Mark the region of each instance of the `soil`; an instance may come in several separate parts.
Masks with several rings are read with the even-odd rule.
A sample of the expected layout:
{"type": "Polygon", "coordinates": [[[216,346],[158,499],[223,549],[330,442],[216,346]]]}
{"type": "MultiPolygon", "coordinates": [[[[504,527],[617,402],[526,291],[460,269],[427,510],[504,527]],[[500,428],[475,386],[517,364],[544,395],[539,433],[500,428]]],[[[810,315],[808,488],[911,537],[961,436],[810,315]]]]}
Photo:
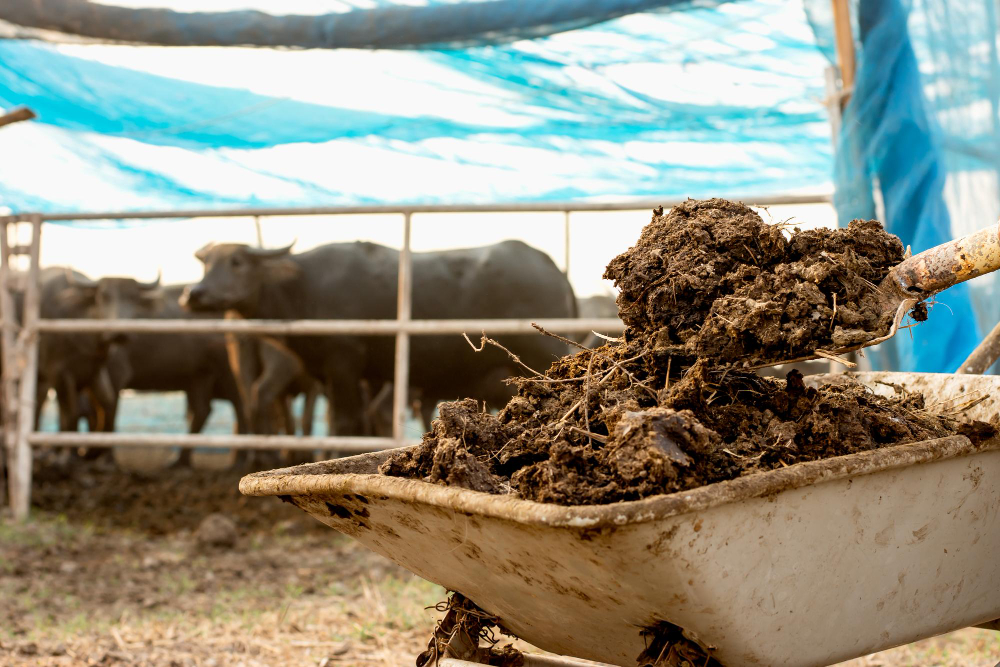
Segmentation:
{"type": "Polygon", "coordinates": [[[222,514],[235,522],[241,535],[270,530],[284,522],[291,522],[310,532],[324,534],[329,530],[296,508],[280,502],[264,503],[238,493],[239,478],[255,469],[214,470],[177,467],[146,473],[123,470],[106,458],[88,462],[75,457],[41,456],[36,461],[33,475],[32,506],[38,510],[57,513],[71,522],[84,522],[97,529],[126,529],[150,536],[160,536],[195,533],[209,514],[222,514]]]}
{"type": "MultiPolygon", "coordinates": [[[[102,464],[76,460],[59,475],[37,475],[33,496],[48,508],[34,507],[31,522],[19,524],[0,518],[0,665],[15,667],[75,667],[79,665],[115,665],[125,667],[189,667],[220,665],[303,667],[358,665],[393,667],[410,664],[427,645],[428,631],[443,614],[432,606],[446,592],[406,572],[278,499],[251,498],[243,505],[235,485],[245,470],[210,471],[165,470],[154,475],[131,475],[102,464]],[[190,504],[237,518],[239,536],[235,547],[203,549],[189,532],[206,519],[191,512],[165,511],[174,498],[186,498],[190,504]],[[199,485],[216,501],[201,503],[183,487],[199,485]],[[126,507],[112,501],[115,493],[125,493],[130,501],[126,507]],[[101,496],[99,502],[73,503],[94,494],[101,496]]],[[[1000,646],[994,632],[969,629],[869,658],[860,659],[842,667],[898,667],[931,663],[947,667],[995,663],[1000,646]]],[[[493,649],[509,666],[517,664],[515,651],[507,647],[493,649]]],[[[519,649],[537,652],[522,642],[514,642],[519,649]]]]}
{"type": "Polygon", "coordinates": [[[0,515],[0,665],[32,667],[94,665],[153,667],[240,665],[247,667],[411,664],[426,642],[427,630],[439,614],[428,607],[445,594],[442,588],[422,580],[317,521],[301,510],[276,498],[249,498],[238,494],[238,480],[251,469],[201,470],[171,468],[148,474],[128,473],[105,461],[86,461],[73,457],[59,464],[46,455],[36,464],[31,521],[20,525],[0,515]],[[235,524],[235,541],[229,526],[214,533],[227,538],[202,540],[207,525],[221,526],[220,515],[235,524]]]}
{"type": "Polygon", "coordinates": [[[472,398],[440,406],[440,417],[418,447],[400,452],[381,466],[382,473],[562,505],[605,504],[679,491],[801,462],[962,433],[977,442],[995,436],[996,427],[980,422],[966,424],[959,414],[936,414],[926,409],[923,396],[901,390],[893,397],[880,397],[858,383],[808,388],[797,370],[783,380],[762,377],[733,363],[739,360],[772,361],[808,353],[822,345],[842,345],[886,324],[864,298],[903,255],[902,243],[874,221],[853,221],[847,229],[795,232],[790,238],[743,205],[716,199],[679,205],[665,215],[658,210],[634,247],[611,262],[606,273],[620,286],[619,312],[628,327],[619,342],[559,358],[545,373],[511,379],[518,393],[497,416],[484,412],[472,398]]]}

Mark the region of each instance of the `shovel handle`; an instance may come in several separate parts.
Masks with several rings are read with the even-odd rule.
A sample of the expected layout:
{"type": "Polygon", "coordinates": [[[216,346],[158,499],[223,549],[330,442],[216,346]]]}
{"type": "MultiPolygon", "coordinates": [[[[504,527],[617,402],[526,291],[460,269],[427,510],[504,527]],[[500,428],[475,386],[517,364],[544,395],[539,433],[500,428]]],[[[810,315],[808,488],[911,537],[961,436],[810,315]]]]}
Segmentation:
{"type": "Polygon", "coordinates": [[[907,294],[923,299],[957,284],[1000,269],[1000,222],[967,236],[947,242],[906,259],[891,271],[896,277],[900,286],[907,294]]]}

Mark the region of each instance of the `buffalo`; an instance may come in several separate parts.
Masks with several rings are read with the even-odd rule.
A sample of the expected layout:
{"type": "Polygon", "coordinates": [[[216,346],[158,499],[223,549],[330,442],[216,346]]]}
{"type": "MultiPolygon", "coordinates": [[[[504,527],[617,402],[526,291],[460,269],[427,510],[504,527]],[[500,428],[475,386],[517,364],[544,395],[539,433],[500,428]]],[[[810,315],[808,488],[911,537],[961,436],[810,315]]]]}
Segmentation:
{"type": "MultiPolygon", "coordinates": [[[[395,319],[399,252],[371,242],[328,244],[300,254],[290,254],[291,247],[261,250],[240,244],[210,244],[195,254],[204,264],[204,278],[186,291],[181,302],[193,310],[233,310],[246,319],[395,319]]],[[[569,282],[548,255],[517,240],[484,247],[413,254],[412,316],[416,319],[575,318],[577,305],[569,282]]],[[[290,336],[286,346],[301,359],[307,372],[320,381],[333,405],[334,432],[344,435],[363,434],[363,403],[359,389],[361,382],[378,389],[393,378],[393,338],[386,336],[290,336]]],[[[504,404],[512,392],[502,379],[526,372],[505,352],[489,346],[477,354],[460,335],[414,336],[411,343],[410,384],[421,391],[425,424],[437,401],[471,395],[496,408],[504,404]]],[[[500,337],[500,341],[527,366],[541,372],[567,351],[564,343],[550,337],[535,334],[500,337]]],[[[260,377],[254,389],[258,396],[271,397],[276,390],[260,377]]]]}
{"type": "MultiPolygon", "coordinates": [[[[117,394],[107,366],[110,342],[106,337],[95,334],[46,333],[39,338],[38,374],[35,424],[49,389],[55,390],[59,408],[59,430],[76,432],[81,415],[87,417],[91,431],[112,431],[117,404],[117,394]]],[[[78,319],[88,318],[94,316],[94,303],[76,289],[75,284],[89,281],[83,274],[64,267],[48,267],[40,270],[40,314],[41,318],[78,319]]]]}
{"type": "MultiPolygon", "coordinates": [[[[222,399],[232,403],[236,417],[236,430],[240,433],[248,433],[245,414],[236,383],[230,371],[224,338],[217,334],[130,334],[104,337],[110,342],[116,343],[117,349],[109,354],[109,366],[115,391],[126,388],[144,391],[182,391],[186,393],[188,429],[190,433],[200,433],[211,414],[211,400],[222,399]]],[[[92,303],[94,316],[106,319],[187,319],[198,317],[178,307],[178,299],[186,285],[160,286],[158,282],[142,283],[130,278],[106,277],[94,282],[77,281],[72,288],[77,291],[79,300],[92,303]]]]}

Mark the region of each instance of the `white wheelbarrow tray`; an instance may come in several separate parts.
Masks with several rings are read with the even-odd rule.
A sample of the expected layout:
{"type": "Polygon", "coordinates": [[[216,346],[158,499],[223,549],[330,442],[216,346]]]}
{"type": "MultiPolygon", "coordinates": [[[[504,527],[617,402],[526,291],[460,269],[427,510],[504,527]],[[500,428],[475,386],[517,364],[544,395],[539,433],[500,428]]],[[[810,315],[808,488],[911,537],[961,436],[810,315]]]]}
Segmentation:
{"type": "MultiPolygon", "coordinates": [[[[664,619],[704,645],[726,666],[826,665],[1000,617],[1000,440],[975,447],[964,436],[954,436],[792,466],[675,494],[610,505],[569,507],[543,504],[375,474],[388,451],[249,475],[239,485],[244,495],[283,496],[321,521],[422,577],[467,596],[521,638],[547,651],[630,667],[644,646],[639,630],[664,619]]],[[[938,374],[865,373],[855,376],[879,391],[893,391],[876,381],[896,383],[926,393],[928,403],[959,398],[941,409],[983,394],[987,398],[965,414],[988,420],[1000,410],[1000,377],[938,374]]],[[[809,377],[811,383],[845,375],[809,377]]]]}

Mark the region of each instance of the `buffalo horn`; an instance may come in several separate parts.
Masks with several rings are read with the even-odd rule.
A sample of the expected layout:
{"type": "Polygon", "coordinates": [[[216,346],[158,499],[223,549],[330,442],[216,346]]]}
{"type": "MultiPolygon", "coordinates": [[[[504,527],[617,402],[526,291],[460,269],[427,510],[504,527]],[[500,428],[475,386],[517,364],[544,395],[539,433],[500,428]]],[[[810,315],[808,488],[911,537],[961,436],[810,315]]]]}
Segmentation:
{"type": "Polygon", "coordinates": [[[292,248],[295,244],[295,240],[292,243],[284,247],[267,249],[261,248],[256,248],[248,247],[246,251],[251,256],[264,259],[278,257],[284,255],[289,254],[292,248]]]}

